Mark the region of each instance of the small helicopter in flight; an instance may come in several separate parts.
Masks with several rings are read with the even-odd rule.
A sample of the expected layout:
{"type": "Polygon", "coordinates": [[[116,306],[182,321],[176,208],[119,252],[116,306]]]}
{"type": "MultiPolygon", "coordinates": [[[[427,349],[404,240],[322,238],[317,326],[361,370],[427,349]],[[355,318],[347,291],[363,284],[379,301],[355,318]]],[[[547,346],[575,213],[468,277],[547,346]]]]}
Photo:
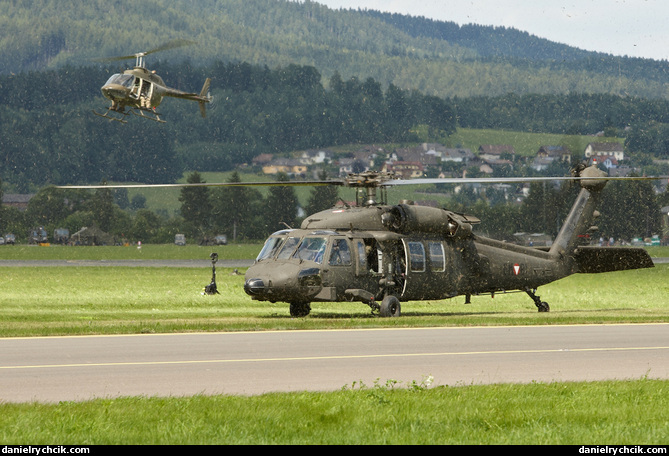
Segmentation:
{"type": "Polygon", "coordinates": [[[538,287],[576,273],[596,273],[655,267],[650,257],[643,248],[583,246],[582,237],[595,229],[593,225],[599,214],[596,208],[607,181],[617,179],[659,179],[647,177],[634,178],[610,177],[595,166],[579,165],[569,177],[419,179],[401,180],[385,173],[369,172],[349,175],[346,179],[320,181],[207,183],[142,185],[62,186],[58,188],[172,187],[203,186],[303,186],[334,185],[355,188],[357,204],[340,206],[305,217],[299,229],[288,228],[275,232],[268,238],[252,266],[246,271],[244,289],[253,300],[288,303],[291,317],[303,317],[309,315],[312,302],[361,302],[383,317],[396,317],[401,315],[401,301],[437,300],[464,296],[468,304],[473,296],[519,291],[527,293],[541,313],[551,309],[536,293],[538,287]],[[544,248],[520,246],[475,234],[473,227],[481,221],[475,217],[443,209],[416,205],[406,201],[393,205],[386,204],[387,187],[431,183],[519,183],[533,181],[570,181],[578,183],[580,190],[568,216],[552,245],[544,248]]]}
{"type": "Polygon", "coordinates": [[[157,52],[195,44],[186,40],[174,40],[152,50],[130,55],[97,60],[107,62],[124,60],[135,58],[136,62],[133,69],[128,69],[121,73],[113,74],[101,88],[102,94],[111,101],[111,105],[104,114],[93,110],[93,114],[115,121],[126,123],[125,117],[130,113],[161,123],[165,122],[156,111],[165,96],[197,101],[199,106],[202,117],[206,117],[206,103],[213,101],[209,91],[211,80],[207,78],[199,94],[195,93],[184,92],[167,86],[161,77],[154,71],[148,70],[145,65],[145,56],[157,52]]]}

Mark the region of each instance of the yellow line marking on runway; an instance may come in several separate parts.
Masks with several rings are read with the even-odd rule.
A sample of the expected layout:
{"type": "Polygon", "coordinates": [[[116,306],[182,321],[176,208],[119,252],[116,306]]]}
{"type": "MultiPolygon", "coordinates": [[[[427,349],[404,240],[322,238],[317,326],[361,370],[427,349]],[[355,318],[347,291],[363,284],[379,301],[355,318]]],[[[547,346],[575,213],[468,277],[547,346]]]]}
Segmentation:
{"type": "Polygon", "coordinates": [[[540,354],[616,351],[668,350],[669,346],[660,346],[656,347],[618,347],[555,349],[485,351],[459,352],[415,353],[408,353],[356,355],[342,355],[302,357],[256,358],[197,360],[151,361],[92,363],[51,364],[33,365],[0,366],[0,370],[24,369],[62,368],[97,367],[128,366],[147,366],[187,364],[228,364],[235,363],[268,362],[307,361],[360,359],[414,357],[451,356],[476,355],[540,354]]]}

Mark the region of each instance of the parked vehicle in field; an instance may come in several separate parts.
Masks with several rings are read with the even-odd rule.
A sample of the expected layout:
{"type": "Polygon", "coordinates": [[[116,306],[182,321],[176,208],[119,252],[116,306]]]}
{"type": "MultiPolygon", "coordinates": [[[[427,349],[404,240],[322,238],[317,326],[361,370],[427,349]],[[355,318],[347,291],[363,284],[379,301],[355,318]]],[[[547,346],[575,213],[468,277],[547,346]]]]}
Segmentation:
{"type": "Polygon", "coordinates": [[[58,228],[54,230],[53,239],[54,243],[65,244],[69,241],[70,235],[70,233],[68,229],[64,228],[58,228]]]}
{"type": "Polygon", "coordinates": [[[174,241],[175,245],[185,246],[186,244],[186,238],[184,234],[177,234],[175,235],[175,239],[174,241]]]}
{"type": "Polygon", "coordinates": [[[34,244],[45,243],[48,239],[46,230],[42,227],[38,227],[30,230],[28,234],[28,240],[29,244],[34,244]]]}
{"type": "Polygon", "coordinates": [[[16,243],[16,239],[14,234],[10,233],[7,233],[4,237],[5,244],[9,244],[13,245],[16,243]]]}
{"type": "Polygon", "coordinates": [[[225,235],[216,235],[214,241],[215,245],[227,245],[227,236],[225,235]]]}

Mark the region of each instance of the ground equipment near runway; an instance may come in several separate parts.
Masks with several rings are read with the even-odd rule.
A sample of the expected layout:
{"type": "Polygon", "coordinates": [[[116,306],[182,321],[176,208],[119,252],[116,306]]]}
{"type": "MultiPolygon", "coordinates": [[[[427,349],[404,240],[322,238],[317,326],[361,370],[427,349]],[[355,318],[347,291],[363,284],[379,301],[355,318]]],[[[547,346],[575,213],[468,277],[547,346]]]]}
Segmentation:
{"type": "Polygon", "coordinates": [[[204,288],[204,294],[211,295],[219,294],[217,289],[216,278],[216,272],[215,265],[218,260],[218,253],[211,253],[210,257],[212,261],[212,278],[210,284],[204,288]]]}

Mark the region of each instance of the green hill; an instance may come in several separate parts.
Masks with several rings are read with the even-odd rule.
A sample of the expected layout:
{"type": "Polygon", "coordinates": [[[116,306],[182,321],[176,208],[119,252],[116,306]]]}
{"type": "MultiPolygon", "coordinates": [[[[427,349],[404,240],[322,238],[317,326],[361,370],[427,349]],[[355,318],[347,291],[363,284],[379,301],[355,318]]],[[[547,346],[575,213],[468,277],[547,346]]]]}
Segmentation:
{"type": "Polygon", "coordinates": [[[302,3],[285,0],[156,0],[24,0],[4,3],[0,16],[0,73],[8,74],[73,65],[90,65],[95,58],[130,54],[154,48],[169,40],[183,38],[198,42],[200,46],[163,53],[155,59],[185,60],[198,65],[219,60],[225,62],[245,62],[273,67],[294,64],[315,66],[327,81],[336,71],[344,77],[374,78],[378,82],[442,97],[484,95],[491,96],[509,93],[605,93],[653,98],[669,96],[665,63],[651,60],[619,57],[584,51],[536,37],[518,30],[441,22],[424,18],[385,14],[373,11],[333,10],[309,0],[302,3]]]}

